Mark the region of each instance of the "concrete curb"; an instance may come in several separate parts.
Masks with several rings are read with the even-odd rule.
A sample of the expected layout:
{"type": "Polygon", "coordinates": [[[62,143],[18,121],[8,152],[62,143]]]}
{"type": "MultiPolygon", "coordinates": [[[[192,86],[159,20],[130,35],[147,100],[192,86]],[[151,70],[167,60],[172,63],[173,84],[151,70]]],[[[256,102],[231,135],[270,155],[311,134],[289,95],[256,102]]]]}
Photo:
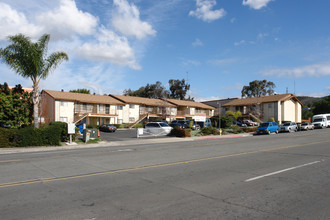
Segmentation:
{"type": "Polygon", "coordinates": [[[102,141],[96,144],[83,144],[73,145],[51,146],[30,147],[20,148],[0,148],[0,155],[3,154],[24,153],[31,152],[43,152],[50,151],[65,150],[84,149],[100,147],[105,147],[126,146],[137,145],[150,144],[169,143],[180,142],[199,141],[208,140],[223,139],[240,138],[252,136],[252,133],[246,134],[233,135],[213,136],[203,136],[199,137],[179,138],[175,137],[167,138],[161,138],[145,139],[141,138],[132,140],[124,141],[114,141],[112,142],[102,141]]]}

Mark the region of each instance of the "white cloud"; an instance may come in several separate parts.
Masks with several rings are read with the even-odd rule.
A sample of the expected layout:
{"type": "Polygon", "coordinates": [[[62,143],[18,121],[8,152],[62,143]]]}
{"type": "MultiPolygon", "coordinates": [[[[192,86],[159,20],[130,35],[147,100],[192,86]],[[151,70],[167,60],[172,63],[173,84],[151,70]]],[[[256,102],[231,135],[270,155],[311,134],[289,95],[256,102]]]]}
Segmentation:
{"type": "Polygon", "coordinates": [[[200,66],[201,64],[199,61],[193,60],[182,59],[182,65],[187,66],[192,66],[190,65],[196,66],[200,66]]]}
{"type": "Polygon", "coordinates": [[[196,40],[191,44],[195,47],[200,46],[203,46],[204,45],[202,41],[200,39],[196,38],[196,40]]]}
{"type": "Polygon", "coordinates": [[[134,4],[130,5],[127,1],[128,0],[114,0],[114,5],[116,6],[116,10],[114,12],[112,19],[112,23],[115,28],[121,33],[127,36],[134,36],[138,39],[142,39],[149,35],[154,35],[157,33],[156,32],[148,22],[142,21],[140,19],[140,13],[138,9],[134,4]]]}
{"type": "Polygon", "coordinates": [[[14,35],[18,33],[21,33],[27,35],[31,37],[35,37],[40,36],[43,30],[42,31],[43,28],[30,23],[24,14],[13,9],[10,5],[3,3],[0,2],[0,40],[4,40],[9,36],[14,35]]]}
{"type": "Polygon", "coordinates": [[[247,42],[244,40],[240,40],[242,41],[236,42],[235,41],[234,46],[237,46],[245,44],[247,42]]]}
{"type": "Polygon", "coordinates": [[[326,90],[330,91],[330,86],[326,87],[325,91],[326,90]]]}
{"type": "Polygon", "coordinates": [[[273,0],[243,0],[243,5],[247,5],[251,8],[258,10],[264,7],[266,7],[269,2],[273,0]]]}
{"type": "Polygon", "coordinates": [[[231,18],[230,21],[231,23],[235,23],[236,22],[236,18],[231,18]]]}
{"type": "Polygon", "coordinates": [[[330,62],[326,63],[316,64],[300,67],[290,68],[275,68],[263,71],[261,72],[265,75],[268,76],[289,77],[294,77],[298,78],[303,77],[316,77],[329,76],[330,74],[330,62]]]}
{"type": "Polygon", "coordinates": [[[68,37],[73,35],[71,34],[88,35],[95,34],[95,30],[98,24],[98,18],[86,12],[80,10],[79,11],[74,0],[61,0],[58,8],[40,14],[36,16],[36,21],[40,26],[44,27],[45,31],[49,33],[56,38],[63,37],[68,37]]]}
{"type": "Polygon", "coordinates": [[[213,60],[209,61],[209,63],[220,66],[231,64],[237,62],[237,59],[233,58],[226,58],[228,59],[223,59],[213,60]]]}
{"type": "Polygon", "coordinates": [[[77,55],[83,58],[88,59],[105,62],[109,62],[114,64],[124,66],[126,65],[133,69],[142,69],[137,63],[135,59],[134,51],[130,46],[128,41],[126,37],[122,37],[113,32],[113,31],[102,28],[98,36],[98,43],[85,43],[81,46],[76,49],[77,55]]]}
{"type": "Polygon", "coordinates": [[[210,22],[221,18],[225,16],[226,15],[226,11],[222,8],[217,10],[212,10],[212,9],[216,4],[216,0],[196,0],[196,4],[197,8],[195,11],[190,11],[189,14],[190,16],[194,16],[198,18],[198,19],[202,19],[203,21],[210,22]]]}

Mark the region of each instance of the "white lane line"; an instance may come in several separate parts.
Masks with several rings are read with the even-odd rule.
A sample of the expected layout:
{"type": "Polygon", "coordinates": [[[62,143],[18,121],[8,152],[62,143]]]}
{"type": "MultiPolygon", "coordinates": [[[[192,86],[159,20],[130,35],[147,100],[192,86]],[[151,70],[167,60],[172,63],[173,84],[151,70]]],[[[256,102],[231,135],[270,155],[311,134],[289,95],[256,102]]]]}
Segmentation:
{"type": "Polygon", "coordinates": [[[266,177],[278,174],[284,172],[299,168],[306,166],[312,165],[318,163],[322,162],[320,161],[315,161],[310,163],[309,163],[293,167],[281,170],[274,172],[259,176],[245,180],[245,182],[249,182],[252,181],[266,177]]]}

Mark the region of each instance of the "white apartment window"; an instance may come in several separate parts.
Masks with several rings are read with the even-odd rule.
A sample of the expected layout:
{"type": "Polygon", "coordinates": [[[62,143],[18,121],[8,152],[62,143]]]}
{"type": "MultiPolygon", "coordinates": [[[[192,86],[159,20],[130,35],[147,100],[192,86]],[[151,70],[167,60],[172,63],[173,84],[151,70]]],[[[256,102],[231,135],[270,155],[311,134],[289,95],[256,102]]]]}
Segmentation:
{"type": "Polygon", "coordinates": [[[135,118],[133,117],[129,117],[129,122],[131,123],[135,122],[135,118]]]}
{"type": "Polygon", "coordinates": [[[118,119],[118,124],[122,124],[123,123],[123,119],[118,119]]]}
{"type": "Polygon", "coordinates": [[[60,117],[60,121],[63,122],[68,122],[68,118],[66,117],[60,117]]]}
{"type": "Polygon", "coordinates": [[[268,108],[273,108],[273,104],[271,102],[269,105],[268,103],[268,108]]]}
{"type": "Polygon", "coordinates": [[[117,108],[117,110],[123,110],[123,106],[122,105],[118,105],[117,108]]]}
{"type": "Polygon", "coordinates": [[[133,104],[129,104],[129,108],[134,109],[135,107],[135,105],[133,104]]]}
{"type": "Polygon", "coordinates": [[[105,111],[105,106],[102,104],[100,104],[99,107],[99,111],[100,113],[104,113],[105,111]]]}
{"type": "Polygon", "coordinates": [[[68,106],[68,102],[64,101],[60,101],[60,106],[67,107],[68,106]]]}
{"type": "Polygon", "coordinates": [[[87,111],[87,103],[83,103],[82,106],[83,104],[83,110],[87,111]]]}
{"type": "Polygon", "coordinates": [[[106,104],[108,105],[106,105],[105,114],[109,114],[110,112],[110,105],[106,104]]]}

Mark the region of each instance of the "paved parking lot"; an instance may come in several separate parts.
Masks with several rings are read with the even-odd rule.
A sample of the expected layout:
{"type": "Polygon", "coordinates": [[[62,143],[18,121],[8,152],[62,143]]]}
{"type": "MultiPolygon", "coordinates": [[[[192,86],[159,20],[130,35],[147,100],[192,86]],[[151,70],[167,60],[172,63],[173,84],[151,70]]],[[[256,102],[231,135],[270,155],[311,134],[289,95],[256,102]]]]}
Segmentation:
{"type": "Polygon", "coordinates": [[[100,136],[103,140],[110,141],[122,141],[131,140],[135,138],[136,140],[136,129],[124,129],[122,130],[120,129],[115,132],[104,132],[100,131],[100,136]]]}

